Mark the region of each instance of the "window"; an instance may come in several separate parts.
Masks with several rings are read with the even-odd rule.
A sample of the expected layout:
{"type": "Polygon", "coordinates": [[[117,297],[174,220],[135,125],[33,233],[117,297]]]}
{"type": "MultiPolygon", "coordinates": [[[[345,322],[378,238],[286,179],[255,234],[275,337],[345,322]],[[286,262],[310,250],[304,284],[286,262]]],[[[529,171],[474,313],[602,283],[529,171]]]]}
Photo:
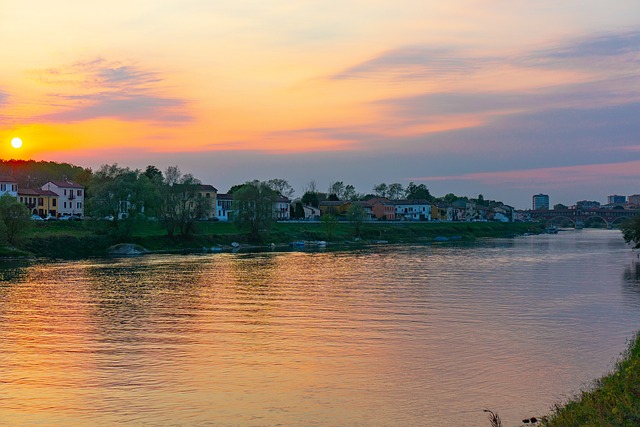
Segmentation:
{"type": "Polygon", "coordinates": [[[64,202],[64,207],[66,210],[67,206],[67,202],[64,202]]]}
{"type": "Polygon", "coordinates": [[[38,206],[44,206],[44,199],[42,198],[38,198],[38,206]]]}
{"type": "Polygon", "coordinates": [[[24,197],[21,196],[20,199],[20,203],[24,203],[24,197]]]}
{"type": "Polygon", "coordinates": [[[81,202],[78,202],[77,204],[77,208],[80,209],[81,209],[82,205],[81,202]]]}
{"type": "Polygon", "coordinates": [[[65,188],[64,190],[64,194],[66,197],[67,193],[67,191],[65,188]]]}
{"type": "Polygon", "coordinates": [[[52,207],[56,207],[57,203],[57,199],[53,198],[55,199],[51,199],[51,205],[52,207]]]}
{"type": "Polygon", "coordinates": [[[0,184],[0,190],[2,191],[6,191],[6,184],[0,184]]]}
{"type": "Polygon", "coordinates": [[[17,192],[17,184],[13,184],[15,185],[12,185],[12,191],[17,192]]]}
{"type": "Polygon", "coordinates": [[[77,196],[82,196],[82,190],[77,190],[77,196]]]}

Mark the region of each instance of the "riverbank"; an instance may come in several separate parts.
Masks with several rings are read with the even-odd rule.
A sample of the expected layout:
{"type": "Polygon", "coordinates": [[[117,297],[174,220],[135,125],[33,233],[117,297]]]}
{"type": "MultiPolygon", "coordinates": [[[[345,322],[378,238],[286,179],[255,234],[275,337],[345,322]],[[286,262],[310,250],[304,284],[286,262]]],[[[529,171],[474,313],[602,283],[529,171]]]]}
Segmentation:
{"type": "Polygon", "coordinates": [[[574,399],[563,405],[557,405],[554,409],[552,414],[542,419],[541,426],[552,427],[581,426],[640,426],[640,334],[637,334],[631,342],[623,357],[616,365],[613,372],[596,381],[592,389],[585,391],[574,399]]]}
{"type": "Polygon", "coordinates": [[[195,234],[187,238],[169,237],[160,224],[151,222],[136,223],[126,238],[113,231],[111,223],[101,221],[85,221],[81,222],[51,222],[37,223],[30,232],[16,245],[19,250],[37,257],[60,258],[106,257],[108,248],[119,243],[131,243],[139,245],[153,252],[181,252],[200,251],[204,248],[231,248],[231,243],[238,242],[241,248],[252,249],[274,244],[282,246],[294,241],[325,241],[330,245],[338,245],[346,242],[362,244],[385,243],[395,244],[404,243],[427,243],[450,240],[469,241],[479,238],[498,238],[540,233],[544,231],[543,225],[536,223],[523,223],[463,222],[403,223],[387,222],[361,224],[358,231],[353,223],[277,223],[264,235],[261,243],[250,242],[246,234],[242,233],[231,223],[215,222],[198,222],[195,234]]]}

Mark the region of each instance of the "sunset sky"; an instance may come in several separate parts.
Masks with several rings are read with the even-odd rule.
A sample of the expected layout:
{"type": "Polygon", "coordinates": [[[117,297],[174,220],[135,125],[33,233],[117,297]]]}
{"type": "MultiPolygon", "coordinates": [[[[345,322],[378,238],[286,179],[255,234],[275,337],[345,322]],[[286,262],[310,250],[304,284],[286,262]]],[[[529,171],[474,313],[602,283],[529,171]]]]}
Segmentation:
{"type": "Polygon", "coordinates": [[[231,185],[254,179],[286,178],[301,196],[305,184],[314,179],[322,191],[333,181],[344,181],[366,194],[379,182],[424,183],[436,197],[449,193],[502,200],[518,208],[530,207],[533,193],[549,193],[552,203],[572,204],[583,199],[605,202],[608,194],[640,194],[640,3],[636,0],[503,0],[430,1],[426,0],[298,0],[184,0],[90,1],[0,0],[0,157],[63,161],[95,169],[108,162],[140,169],[151,163],[162,169],[174,164],[225,193],[231,185]],[[25,142],[21,149],[12,148],[9,141],[18,136],[25,142]]]}

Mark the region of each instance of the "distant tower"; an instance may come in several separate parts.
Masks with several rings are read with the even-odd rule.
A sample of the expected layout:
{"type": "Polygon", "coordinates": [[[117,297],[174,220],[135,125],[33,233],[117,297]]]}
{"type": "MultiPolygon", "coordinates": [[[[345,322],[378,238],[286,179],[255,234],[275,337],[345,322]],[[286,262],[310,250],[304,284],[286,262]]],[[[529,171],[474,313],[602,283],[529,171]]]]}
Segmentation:
{"type": "Polygon", "coordinates": [[[548,210],[550,205],[549,202],[549,196],[545,194],[538,194],[533,196],[533,210],[547,209],[548,210]]]}
{"type": "Polygon", "coordinates": [[[607,204],[611,205],[614,204],[625,204],[627,200],[626,196],[614,195],[609,195],[608,198],[607,204]]]}

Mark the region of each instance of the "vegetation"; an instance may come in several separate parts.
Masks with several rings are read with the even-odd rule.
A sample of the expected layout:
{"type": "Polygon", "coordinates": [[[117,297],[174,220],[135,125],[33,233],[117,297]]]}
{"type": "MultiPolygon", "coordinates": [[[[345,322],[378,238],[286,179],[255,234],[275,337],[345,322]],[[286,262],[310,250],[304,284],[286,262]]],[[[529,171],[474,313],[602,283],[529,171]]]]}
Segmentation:
{"type": "Polygon", "coordinates": [[[634,217],[629,220],[622,223],[620,227],[623,234],[624,240],[628,243],[633,243],[635,249],[640,249],[640,215],[634,217]]]}
{"type": "Polygon", "coordinates": [[[255,180],[246,183],[236,189],[233,194],[234,198],[233,204],[234,210],[234,220],[240,229],[248,230],[251,241],[258,243],[262,241],[263,234],[266,233],[274,222],[273,213],[273,204],[276,202],[279,195],[268,183],[255,180]]]}
{"type": "Polygon", "coordinates": [[[634,427],[640,425],[640,335],[636,335],[622,359],[617,363],[613,372],[597,381],[592,389],[585,391],[579,396],[564,405],[557,405],[552,414],[542,419],[541,425],[546,427],[591,426],[609,426],[634,427]]]}
{"type": "Polygon", "coordinates": [[[16,245],[19,237],[27,232],[31,225],[29,210],[24,204],[18,202],[16,198],[8,194],[4,194],[0,199],[0,238],[7,243],[12,246],[16,245]]]}

